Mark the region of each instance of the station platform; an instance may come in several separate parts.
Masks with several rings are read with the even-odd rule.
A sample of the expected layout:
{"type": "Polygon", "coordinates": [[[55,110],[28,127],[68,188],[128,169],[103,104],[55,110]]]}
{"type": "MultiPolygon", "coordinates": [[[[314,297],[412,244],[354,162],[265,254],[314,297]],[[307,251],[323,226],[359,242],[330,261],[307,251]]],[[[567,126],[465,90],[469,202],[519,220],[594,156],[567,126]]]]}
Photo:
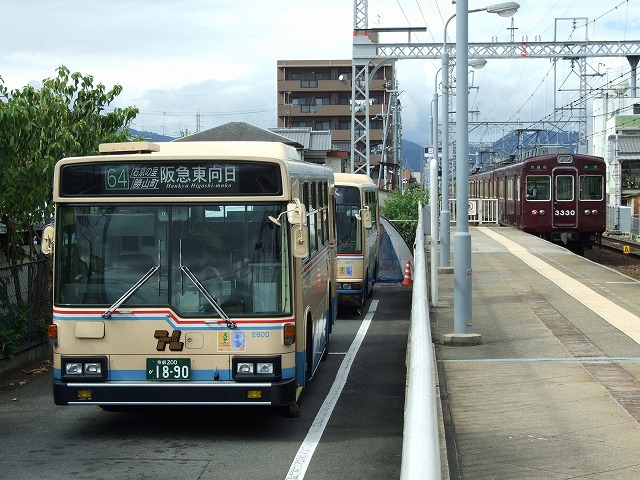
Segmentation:
{"type": "Polygon", "coordinates": [[[639,479],[640,472],[640,283],[613,270],[598,265],[565,249],[513,228],[471,226],[469,230],[472,238],[472,332],[482,336],[479,346],[445,346],[443,338],[454,331],[454,275],[442,268],[438,276],[438,304],[429,310],[435,343],[450,475],[450,479],[639,479]]]}

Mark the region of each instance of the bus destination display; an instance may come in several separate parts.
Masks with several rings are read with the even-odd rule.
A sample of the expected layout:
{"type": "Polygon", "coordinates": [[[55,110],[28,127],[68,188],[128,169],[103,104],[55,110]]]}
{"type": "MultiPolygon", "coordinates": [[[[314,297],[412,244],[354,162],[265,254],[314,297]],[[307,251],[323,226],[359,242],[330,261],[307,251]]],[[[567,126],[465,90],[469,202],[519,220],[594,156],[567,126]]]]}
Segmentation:
{"type": "Polygon", "coordinates": [[[61,195],[67,197],[106,195],[111,196],[199,196],[203,195],[216,196],[246,194],[269,195],[278,195],[282,193],[279,165],[268,163],[259,164],[243,162],[184,162],[180,163],[137,164],[73,164],[64,166],[61,170],[61,195]]]}

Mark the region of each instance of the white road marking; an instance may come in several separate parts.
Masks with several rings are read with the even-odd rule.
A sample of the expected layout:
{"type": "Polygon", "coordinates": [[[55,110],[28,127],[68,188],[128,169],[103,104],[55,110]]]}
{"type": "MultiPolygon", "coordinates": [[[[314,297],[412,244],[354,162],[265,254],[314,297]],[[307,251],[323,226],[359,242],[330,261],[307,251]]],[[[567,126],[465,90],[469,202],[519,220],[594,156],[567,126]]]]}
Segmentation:
{"type": "Polygon", "coordinates": [[[554,283],[564,291],[639,344],[640,344],[640,317],[632,313],[562,272],[530,253],[522,246],[486,227],[478,227],[479,231],[505,246],[510,252],[539,273],[554,283]]]}
{"type": "Polygon", "coordinates": [[[302,480],[304,477],[309,464],[343,388],[346,383],[347,377],[356,355],[364,339],[377,308],[378,300],[372,300],[368,311],[337,373],[336,378],[330,390],[312,424],[291,465],[285,480],[302,480]]]}

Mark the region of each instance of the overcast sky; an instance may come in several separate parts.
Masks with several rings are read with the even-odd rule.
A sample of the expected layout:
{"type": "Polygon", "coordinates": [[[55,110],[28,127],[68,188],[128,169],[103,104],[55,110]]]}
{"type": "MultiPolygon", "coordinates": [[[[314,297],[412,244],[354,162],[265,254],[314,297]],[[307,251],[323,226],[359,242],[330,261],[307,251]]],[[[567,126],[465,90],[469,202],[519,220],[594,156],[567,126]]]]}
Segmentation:
{"type": "MultiPolygon", "coordinates": [[[[88,75],[109,87],[118,82],[124,87],[116,106],[136,105],[141,111],[132,127],[175,136],[181,131],[195,132],[196,114],[200,111],[202,131],[231,121],[244,121],[263,128],[277,127],[276,94],[276,60],[319,59],[350,59],[352,54],[353,0],[178,0],[2,0],[2,26],[0,30],[0,74],[8,88],[21,88],[55,76],[55,69],[61,65],[88,75]]],[[[483,12],[469,15],[469,42],[509,42],[512,31],[515,40],[546,41],[588,38],[593,41],[640,40],[640,0],[518,0],[521,6],[511,31],[511,19],[483,12]],[[572,18],[579,18],[574,29],[572,18]]],[[[476,119],[496,121],[536,121],[554,112],[554,72],[550,60],[491,60],[486,67],[473,73],[470,108],[479,112],[476,119]]],[[[420,43],[442,43],[444,23],[456,10],[450,0],[368,0],[369,27],[428,27],[416,37],[420,43]]],[[[401,95],[404,138],[420,144],[428,144],[429,110],[439,61],[405,59],[397,64],[401,95]]],[[[596,88],[629,76],[628,62],[624,59],[593,59],[588,62],[589,85],[596,88]]],[[[566,105],[577,96],[578,78],[569,61],[559,61],[555,83],[563,89],[555,101],[566,105]]],[[[492,141],[508,131],[508,127],[476,128],[472,140],[492,141]]],[[[469,0],[469,8],[479,8],[499,1],[469,0]]],[[[449,38],[455,40],[455,20],[448,27],[449,38]]],[[[386,35],[381,41],[406,40],[386,35]]]]}

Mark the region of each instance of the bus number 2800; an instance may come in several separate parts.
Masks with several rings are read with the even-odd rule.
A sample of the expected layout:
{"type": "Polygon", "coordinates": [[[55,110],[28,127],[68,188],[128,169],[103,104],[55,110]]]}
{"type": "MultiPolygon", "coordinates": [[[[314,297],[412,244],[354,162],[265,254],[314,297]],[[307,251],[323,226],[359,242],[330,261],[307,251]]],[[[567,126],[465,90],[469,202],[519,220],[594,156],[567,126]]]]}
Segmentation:
{"type": "Polygon", "coordinates": [[[258,331],[256,332],[252,332],[252,338],[267,338],[270,336],[270,332],[266,331],[258,331]]]}

